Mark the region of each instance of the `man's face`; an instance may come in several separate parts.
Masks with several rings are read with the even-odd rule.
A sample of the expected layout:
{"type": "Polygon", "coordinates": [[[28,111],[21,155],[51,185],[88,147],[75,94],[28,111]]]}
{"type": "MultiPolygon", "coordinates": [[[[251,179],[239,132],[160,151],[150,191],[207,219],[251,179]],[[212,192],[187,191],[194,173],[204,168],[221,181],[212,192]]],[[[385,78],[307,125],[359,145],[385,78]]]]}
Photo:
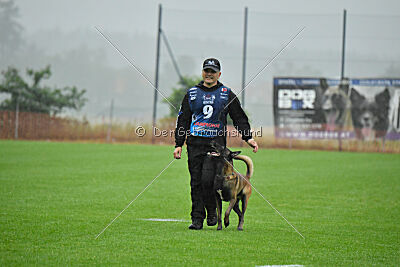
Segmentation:
{"type": "Polygon", "coordinates": [[[204,83],[211,85],[216,84],[221,74],[221,72],[217,72],[211,69],[206,69],[202,71],[202,76],[204,83]]]}

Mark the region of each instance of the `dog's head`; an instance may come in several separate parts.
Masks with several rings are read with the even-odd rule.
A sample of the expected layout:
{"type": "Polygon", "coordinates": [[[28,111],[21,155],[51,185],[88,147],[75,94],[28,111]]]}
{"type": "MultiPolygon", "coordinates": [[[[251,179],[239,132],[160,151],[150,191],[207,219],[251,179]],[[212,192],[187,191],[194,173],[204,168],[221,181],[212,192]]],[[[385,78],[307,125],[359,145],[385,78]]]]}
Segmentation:
{"type": "Polygon", "coordinates": [[[326,123],[326,130],[331,131],[338,127],[342,127],[345,123],[346,111],[350,104],[349,99],[347,95],[348,88],[344,88],[346,87],[341,85],[339,86],[331,87],[327,87],[322,96],[322,108],[324,115],[326,123]]]}
{"type": "Polygon", "coordinates": [[[389,91],[386,87],[382,93],[376,94],[373,99],[368,99],[364,96],[360,94],[357,90],[353,89],[350,97],[352,105],[351,111],[352,115],[353,124],[358,138],[367,140],[371,140],[377,137],[381,137],[385,136],[389,125],[389,117],[388,119],[389,107],[390,95],[389,91]]]}
{"type": "Polygon", "coordinates": [[[211,142],[211,146],[214,151],[209,152],[208,155],[214,157],[217,161],[216,169],[221,171],[219,172],[221,173],[217,173],[214,183],[214,187],[216,190],[222,188],[223,181],[225,180],[228,174],[232,174],[234,172],[233,163],[233,159],[238,155],[242,152],[241,151],[237,151],[233,152],[230,150],[225,146],[220,145],[220,144],[213,140],[211,142]]]}
{"type": "Polygon", "coordinates": [[[241,151],[234,151],[234,152],[230,150],[225,146],[223,146],[214,140],[211,141],[211,147],[216,151],[210,152],[211,157],[212,156],[218,157],[224,160],[226,160],[232,164],[235,157],[241,153],[241,151]]]}

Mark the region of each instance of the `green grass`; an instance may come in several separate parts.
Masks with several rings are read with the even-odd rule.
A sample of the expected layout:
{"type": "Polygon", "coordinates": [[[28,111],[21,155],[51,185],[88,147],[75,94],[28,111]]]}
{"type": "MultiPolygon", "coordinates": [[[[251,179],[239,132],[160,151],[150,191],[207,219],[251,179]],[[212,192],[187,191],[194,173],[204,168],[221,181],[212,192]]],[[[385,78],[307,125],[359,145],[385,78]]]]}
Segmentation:
{"type": "MultiPolygon", "coordinates": [[[[305,241],[254,191],[250,199],[243,232],[236,231],[237,214],[231,213],[231,226],[217,232],[215,227],[206,227],[201,231],[187,230],[188,222],[155,222],[139,220],[145,218],[169,218],[190,220],[190,191],[186,157],[173,163],[140,198],[136,201],[95,241],[95,236],[172,160],[173,147],[161,146],[0,141],[0,245],[1,265],[123,265],[246,266],[282,264],[323,265],[398,265],[400,261],[400,154],[372,154],[308,151],[262,150],[255,154],[244,148],[243,153],[251,156],[255,164],[255,173],[252,179],[254,186],[306,237],[305,241]]],[[[238,161],[236,166],[245,169],[238,161]]]]}

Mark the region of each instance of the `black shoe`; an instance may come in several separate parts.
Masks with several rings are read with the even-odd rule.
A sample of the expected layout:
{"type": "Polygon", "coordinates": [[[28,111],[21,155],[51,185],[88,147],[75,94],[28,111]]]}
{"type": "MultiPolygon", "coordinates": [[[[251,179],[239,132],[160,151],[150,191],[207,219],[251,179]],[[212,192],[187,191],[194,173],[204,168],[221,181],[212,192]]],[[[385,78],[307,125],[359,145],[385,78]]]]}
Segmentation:
{"type": "Polygon", "coordinates": [[[210,226],[215,226],[217,223],[217,215],[215,214],[208,214],[207,219],[207,225],[210,226]]]}
{"type": "Polygon", "coordinates": [[[192,223],[189,227],[190,230],[201,230],[203,227],[203,223],[200,221],[192,221],[192,223]]]}

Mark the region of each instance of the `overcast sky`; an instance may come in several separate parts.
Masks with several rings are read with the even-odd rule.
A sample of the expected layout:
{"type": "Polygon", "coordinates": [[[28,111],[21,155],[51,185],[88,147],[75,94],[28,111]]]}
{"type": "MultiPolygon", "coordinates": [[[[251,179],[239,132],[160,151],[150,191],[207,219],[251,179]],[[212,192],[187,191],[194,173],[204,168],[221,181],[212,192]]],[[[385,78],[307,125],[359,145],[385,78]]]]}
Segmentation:
{"type": "MultiPolygon", "coordinates": [[[[21,7],[21,21],[33,31],[38,29],[59,27],[65,29],[72,29],[85,27],[89,25],[107,24],[110,29],[122,31],[136,31],[150,33],[154,33],[156,27],[157,7],[160,2],[165,9],[186,9],[193,13],[197,10],[212,11],[242,12],[244,5],[254,11],[273,13],[318,14],[339,14],[346,8],[350,14],[375,15],[400,15],[400,1],[396,0],[338,0],[334,1],[314,0],[281,0],[265,1],[261,0],[245,1],[232,1],[228,0],[218,1],[205,0],[199,1],[186,1],[182,0],[156,1],[152,0],[140,1],[125,0],[121,1],[77,0],[60,1],[50,0],[18,0],[17,4],[21,7]]],[[[223,19],[216,13],[211,13],[207,16],[204,16],[204,20],[212,20],[223,19]]],[[[181,28],[186,29],[183,23],[181,28]]]]}

